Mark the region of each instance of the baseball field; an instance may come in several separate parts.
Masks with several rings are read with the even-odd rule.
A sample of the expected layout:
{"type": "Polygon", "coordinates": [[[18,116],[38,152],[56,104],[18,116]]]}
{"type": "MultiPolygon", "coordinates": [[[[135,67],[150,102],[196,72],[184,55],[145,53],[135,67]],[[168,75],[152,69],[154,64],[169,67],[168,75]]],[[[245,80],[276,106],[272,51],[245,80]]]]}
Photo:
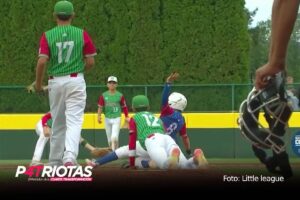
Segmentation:
{"type": "MultiPolygon", "coordinates": [[[[17,166],[23,166],[28,167],[32,156],[37,138],[36,134],[32,128],[42,114],[21,115],[2,115],[2,120],[6,120],[6,123],[2,124],[7,130],[0,131],[1,143],[0,147],[1,151],[0,170],[0,177],[1,189],[12,190],[16,187],[20,188],[25,191],[33,185],[37,185],[42,190],[47,188],[56,186],[70,188],[78,187],[78,189],[88,188],[103,189],[112,189],[116,187],[124,189],[133,187],[136,188],[146,188],[151,186],[157,186],[157,188],[196,188],[205,187],[209,188],[219,186],[232,187],[272,187],[281,186],[292,187],[299,183],[300,179],[300,159],[291,151],[290,139],[291,133],[297,132],[297,121],[298,113],[294,114],[288,136],[287,140],[287,149],[290,156],[290,161],[295,176],[288,180],[280,180],[280,176],[268,172],[265,167],[254,156],[249,143],[241,135],[239,130],[236,126],[236,113],[204,114],[187,113],[185,116],[187,120],[188,127],[188,132],[191,142],[192,150],[200,146],[204,152],[209,164],[207,168],[195,170],[153,170],[149,169],[143,170],[136,170],[124,169],[120,166],[128,160],[118,160],[103,166],[93,169],[92,174],[93,181],[89,182],[73,182],[53,183],[42,181],[29,181],[28,176],[22,175],[15,177],[17,166]],[[209,116],[215,119],[213,124],[205,123],[199,123],[199,121],[193,119],[202,119],[208,122],[212,121],[209,116]],[[15,124],[9,120],[21,122],[25,120],[16,120],[14,119],[26,118],[26,123],[15,124]],[[10,125],[14,128],[9,130],[10,125]],[[16,131],[16,127],[21,127],[17,130],[16,131]]],[[[91,144],[100,147],[107,145],[105,132],[102,127],[93,127],[97,124],[94,114],[86,114],[84,128],[81,135],[91,144]]],[[[90,152],[86,149],[80,146],[79,153],[79,163],[83,166],[85,166],[84,158],[90,158],[90,152]]],[[[128,130],[122,129],[120,135],[120,145],[126,145],[128,141],[128,130]]],[[[47,160],[49,153],[49,144],[47,144],[43,156],[43,162],[47,164],[47,160]]],[[[179,138],[179,143],[182,148],[182,142],[179,138]]]]}

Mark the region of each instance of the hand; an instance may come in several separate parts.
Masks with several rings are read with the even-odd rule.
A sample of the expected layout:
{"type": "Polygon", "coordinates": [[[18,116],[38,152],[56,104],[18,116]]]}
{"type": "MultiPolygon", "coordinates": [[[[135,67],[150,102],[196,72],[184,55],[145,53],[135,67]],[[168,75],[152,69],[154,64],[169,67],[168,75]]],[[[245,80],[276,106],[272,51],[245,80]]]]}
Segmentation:
{"type": "Polygon", "coordinates": [[[101,115],[102,114],[98,115],[98,123],[101,124],[102,122],[101,115]]]}
{"type": "Polygon", "coordinates": [[[175,72],[172,72],[168,78],[166,80],[167,83],[170,83],[177,79],[179,77],[179,73],[175,72]]]}
{"type": "Polygon", "coordinates": [[[48,89],[48,86],[46,86],[36,85],[36,81],[34,81],[34,82],[30,84],[30,85],[26,87],[28,93],[32,93],[43,94],[41,95],[45,94],[48,89]]]}
{"type": "Polygon", "coordinates": [[[122,126],[122,128],[129,128],[129,125],[130,117],[125,117],[125,120],[122,126]]]}
{"type": "Polygon", "coordinates": [[[43,133],[45,137],[50,137],[51,129],[51,128],[47,126],[43,126],[43,133]]]}
{"type": "Polygon", "coordinates": [[[269,77],[273,76],[279,72],[284,69],[284,64],[278,65],[273,65],[269,63],[266,64],[256,70],[255,84],[255,88],[258,90],[260,90],[266,87],[269,81],[269,77]]]}
{"type": "Polygon", "coordinates": [[[125,122],[128,123],[130,122],[130,117],[125,117],[125,122]]]}

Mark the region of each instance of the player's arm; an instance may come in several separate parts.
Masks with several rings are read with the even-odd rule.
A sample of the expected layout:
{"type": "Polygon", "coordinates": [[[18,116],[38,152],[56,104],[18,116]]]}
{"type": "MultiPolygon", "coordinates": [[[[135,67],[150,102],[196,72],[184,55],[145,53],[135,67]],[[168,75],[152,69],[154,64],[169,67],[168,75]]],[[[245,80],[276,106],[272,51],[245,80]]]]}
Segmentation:
{"type": "Polygon", "coordinates": [[[129,122],[129,163],[131,168],[134,168],[135,166],[136,147],[137,131],[135,122],[133,118],[131,118],[129,122]]]}
{"type": "Polygon", "coordinates": [[[184,122],[184,124],[180,131],[180,135],[182,138],[183,143],[187,154],[190,155],[191,153],[190,141],[188,136],[187,133],[186,129],[186,125],[184,122]]]}
{"type": "Polygon", "coordinates": [[[168,105],[168,97],[170,93],[171,83],[175,80],[176,80],[179,75],[177,72],[174,72],[172,73],[167,77],[164,87],[162,95],[162,109],[166,106],[168,105]]]}
{"type": "Polygon", "coordinates": [[[84,47],[83,52],[85,60],[85,69],[87,70],[91,69],[94,65],[95,63],[94,56],[98,55],[97,54],[96,49],[92,41],[92,40],[86,31],[83,32],[84,42],[84,47]]]}
{"type": "Polygon", "coordinates": [[[128,108],[126,102],[126,101],[123,95],[122,95],[120,103],[121,106],[125,117],[126,122],[128,123],[130,119],[128,115],[128,108]]]}
{"type": "Polygon", "coordinates": [[[163,110],[168,104],[168,97],[170,93],[171,83],[166,82],[163,89],[162,96],[161,109],[163,110]]]}
{"type": "Polygon", "coordinates": [[[98,103],[97,118],[99,124],[103,123],[102,122],[101,113],[102,115],[103,108],[105,104],[104,98],[102,94],[99,98],[98,103]]]}
{"type": "Polygon", "coordinates": [[[38,91],[42,91],[42,83],[46,66],[47,63],[49,58],[49,48],[48,43],[44,32],[40,40],[39,55],[38,62],[37,60],[36,73],[35,90],[38,91]]]}
{"type": "Polygon", "coordinates": [[[284,69],[288,43],[291,34],[293,29],[295,20],[296,20],[299,6],[299,0],[274,0],[272,11],[272,25],[271,40],[270,55],[269,59],[271,65],[278,69],[278,72],[284,69]]]}
{"type": "Polygon", "coordinates": [[[256,71],[256,75],[255,86],[257,89],[261,89],[265,87],[268,82],[267,79],[268,76],[272,76],[281,71],[284,70],[288,44],[294,25],[297,16],[299,5],[299,0],[274,0],[273,4],[272,13],[272,20],[271,41],[269,53],[269,59],[268,63],[261,67],[256,71]]]}

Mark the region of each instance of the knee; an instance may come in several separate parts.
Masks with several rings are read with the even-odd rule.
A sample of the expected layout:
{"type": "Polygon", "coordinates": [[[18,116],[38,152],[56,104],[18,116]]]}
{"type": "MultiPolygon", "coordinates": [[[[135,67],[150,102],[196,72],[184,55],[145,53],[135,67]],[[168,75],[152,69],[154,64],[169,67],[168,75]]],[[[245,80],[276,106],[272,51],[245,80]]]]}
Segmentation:
{"type": "Polygon", "coordinates": [[[112,137],[111,140],[113,142],[118,142],[118,137],[112,137]]]}

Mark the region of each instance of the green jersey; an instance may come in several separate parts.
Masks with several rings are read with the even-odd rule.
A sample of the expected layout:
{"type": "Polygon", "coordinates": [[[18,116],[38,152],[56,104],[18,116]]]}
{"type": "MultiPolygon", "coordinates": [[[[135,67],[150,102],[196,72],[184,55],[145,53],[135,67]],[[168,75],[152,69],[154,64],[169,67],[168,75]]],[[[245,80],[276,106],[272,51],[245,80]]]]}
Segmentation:
{"type": "Polygon", "coordinates": [[[83,51],[84,43],[83,30],[79,28],[69,25],[64,26],[58,26],[46,32],[45,34],[48,44],[50,52],[50,56],[48,70],[48,75],[55,76],[62,76],[67,75],[73,73],[79,73],[84,71],[84,66],[83,51]]]}
{"type": "Polygon", "coordinates": [[[121,104],[122,104],[124,100],[122,102],[123,96],[123,94],[117,91],[116,90],[114,94],[112,94],[108,91],[105,91],[100,98],[98,105],[101,106],[103,106],[102,110],[105,115],[106,118],[116,118],[121,116],[121,104]]]}
{"type": "Polygon", "coordinates": [[[146,150],[145,143],[146,138],[150,135],[155,133],[164,134],[164,131],[163,124],[160,118],[157,117],[153,114],[149,112],[145,111],[144,112],[140,112],[135,114],[133,117],[134,120],[136,125],[137,133],[137,138],[143,148],[146,150]]]}

